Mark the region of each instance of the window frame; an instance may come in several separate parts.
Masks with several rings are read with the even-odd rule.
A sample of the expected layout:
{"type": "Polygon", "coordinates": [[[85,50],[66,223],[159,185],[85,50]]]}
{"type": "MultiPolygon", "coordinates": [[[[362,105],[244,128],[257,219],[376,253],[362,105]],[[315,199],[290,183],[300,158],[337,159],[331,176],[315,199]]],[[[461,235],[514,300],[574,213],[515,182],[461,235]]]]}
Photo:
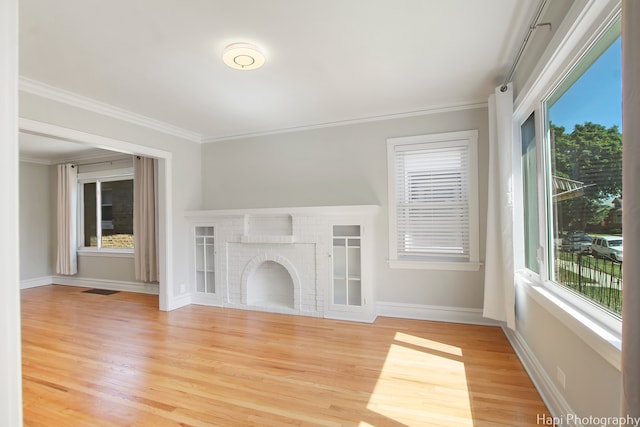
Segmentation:
{"type": "Polygon", "coordinates": [[[552,208],[546,195],[551,181],[551,168],[547,167],[551,154],[547,124],[548,119],[545,105],[547,101],[595,44],[620,17],[620,4],[614,0],[592,1],[585,5],[574,4],[558,31],[558,37],[553,39],[516,100],[513,118],[514,134],[514,156],[515,186],[520,194],[515,200],[514,219],[524,218],[524,192],[522,170],[522,156],[521,127],[531,114],[535,114],[538,198],[538,231],[539,245],[537,255],[540,274],[525,266],[524,243],[524,224],[514,223],[514,241],[523,243],[516,246],[514,264],[516,271],[516,282],[530,297],[555,316],[567,327],[616,368],[620,370],[621,328],[621,319],[589,299],[551,280],[549,260],[553,246],[549,232],[552,208]]]}
{"type": "Polygon", "coordinates": [[[482,264],[479,259],[479,213],[478,190],[478,151],[477,147],[478,131],[473,130],[390,138],[387,139],[387,149],[389,241],[389,256],[388,263],[391,268],[440,270],[479,271],[482,264]],[[468,177],[468,191],[467,198],[469,214],[468,213],[469,254],[468,259],[441,259],[435,256],[428,256],[404,257],[399,255],[398,248],[398,237],[396,179],[397,164],[396,159],[396,148],[411,146],[459,146],[462,140],[467,148],[468,160],[466,173],[468,177]]]}
{"type": "MultiPolygon", "coordinates": [[[[98,171],[84,172],[79,172],[77,181],[78,187],[77,195],[78,199],[77,208],[77,254],[86,256],[97,255],[123,256],[126,257],[132,256],[134,252],[134,248],[103,248],[99,246],[84,246],[85,239],[84,230],[85,219],[84,216],[84,195],[83,186],[88,183],[107,182],[133,180],[134,176],[133,167],[122,168],[98,171]]],[[[97,216],[101,209],[96,208],[97,216]]]]}

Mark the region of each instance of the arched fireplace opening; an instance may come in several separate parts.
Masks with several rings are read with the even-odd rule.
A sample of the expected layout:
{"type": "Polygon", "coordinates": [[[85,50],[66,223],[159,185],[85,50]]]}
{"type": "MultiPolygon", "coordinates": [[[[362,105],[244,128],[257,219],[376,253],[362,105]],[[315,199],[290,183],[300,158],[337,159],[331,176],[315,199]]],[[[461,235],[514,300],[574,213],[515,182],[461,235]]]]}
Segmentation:
{"type": "Polygon", "coordinates": [[[285,308],[292,309],[296,308],[295,299],[296,295],[294,281],[291,275],[285,266],[273,260],[266,260],[256,266],[248,276],[246,283],[246,304],[250,306],[277,308],[285,308]]]}

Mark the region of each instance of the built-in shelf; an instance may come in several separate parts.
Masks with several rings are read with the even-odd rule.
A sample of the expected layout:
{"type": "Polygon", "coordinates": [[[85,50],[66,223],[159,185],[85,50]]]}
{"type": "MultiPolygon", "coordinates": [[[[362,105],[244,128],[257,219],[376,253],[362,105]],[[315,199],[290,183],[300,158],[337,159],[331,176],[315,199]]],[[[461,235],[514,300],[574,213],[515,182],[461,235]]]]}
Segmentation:
{"type": "Polygon", "coordinates": [[[353,307],[359,307],[363,305],[363,297],[361,275],[361,226],[357,225],[334,225],[332,229],[333,233],[333,267],[332,302],[334,306],[353,307]]]}
{"type": "Polygon", "coordinates": [[[202,294],[216,294],[215,273],[215,258],[214,229],[212,226],[198,226],[194,228],[195,240],[195,292],[202,294]]]}

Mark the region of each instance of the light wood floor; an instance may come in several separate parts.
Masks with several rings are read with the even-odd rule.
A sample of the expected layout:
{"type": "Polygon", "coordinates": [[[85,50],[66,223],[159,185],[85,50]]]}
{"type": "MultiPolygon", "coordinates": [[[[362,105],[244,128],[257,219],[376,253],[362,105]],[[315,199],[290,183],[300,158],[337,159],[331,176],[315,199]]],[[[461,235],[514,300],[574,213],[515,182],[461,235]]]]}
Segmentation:
{"type": "Polygon", "coordinates": [[[286,426],[533,426],[539,414],[549,414],[500,328],[381,318],[373,325],[191,305],[169,313],[157,311],[157,296],[123,293],[107,296],[83,293],[84,288],[49,286],[22,290],[24,426],[286,426]]]}

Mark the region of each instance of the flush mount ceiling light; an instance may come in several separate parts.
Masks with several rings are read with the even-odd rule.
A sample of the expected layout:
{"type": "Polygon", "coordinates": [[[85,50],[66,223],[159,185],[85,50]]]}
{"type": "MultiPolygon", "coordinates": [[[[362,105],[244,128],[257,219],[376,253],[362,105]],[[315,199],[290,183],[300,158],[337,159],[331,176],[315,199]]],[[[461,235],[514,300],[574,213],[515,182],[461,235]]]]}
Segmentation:
{"type": "Polygon", "coordinates": [[[261,67],[265,61],[264,55],[259,51],[257,47],[247,43],[233,43],[226,47],[223,53],[222,57],[225,64],[232,68],[240,70],[253,70],[261,67]]]}

